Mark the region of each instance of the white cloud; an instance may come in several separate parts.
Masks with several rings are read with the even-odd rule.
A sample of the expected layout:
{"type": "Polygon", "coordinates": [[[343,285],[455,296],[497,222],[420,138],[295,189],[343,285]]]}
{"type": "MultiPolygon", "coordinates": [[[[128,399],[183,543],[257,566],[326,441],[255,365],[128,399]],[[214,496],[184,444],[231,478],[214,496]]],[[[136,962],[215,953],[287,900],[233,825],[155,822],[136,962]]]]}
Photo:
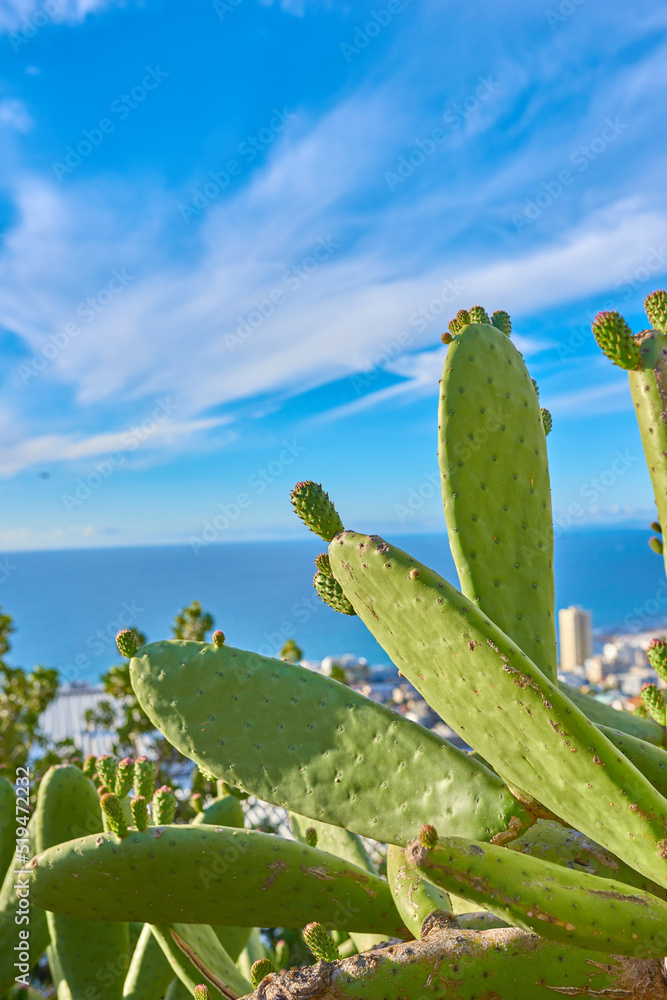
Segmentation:
{"type": "Polygon", "coordinates": [[[56,22],[73,23],[83,21],[89,13],[106,7],[113,3],[124,5],[123,0],[0,0],[0,31],[17,32],[27,29],[31,34],[50,21],[56,22]]]}
{"type": "Polygon", "coordinates": [[[22,101],[8,98],[0,101],[0,125],[4,125],[18,132],[25,133],[29,131],[34,123],[22,101]]]}

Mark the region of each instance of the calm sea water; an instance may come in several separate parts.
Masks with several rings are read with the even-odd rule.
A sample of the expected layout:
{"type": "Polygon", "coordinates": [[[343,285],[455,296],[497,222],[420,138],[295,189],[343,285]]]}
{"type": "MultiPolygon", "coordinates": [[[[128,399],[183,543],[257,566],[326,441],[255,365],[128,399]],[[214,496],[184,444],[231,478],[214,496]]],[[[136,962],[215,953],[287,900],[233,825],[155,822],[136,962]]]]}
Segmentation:
{"type": "MultiPolygon", "coordinates": [[[[189,547],[167,547],[14,553],[8,558],[13,570],[0,586],[0,601],[4,611],[12,615],[17,626],[9,661],[27,667],[37,664],[59,667],[65,679],[94,682],[108,666],[119,660],[113,637],[121,626],[137,626],[152,640],[168,637],[170,624],[178,610],[195,599],[214,615],[216,627],[222,628],[230,644],[277,655],[287,635],[295,637],[309,659],[350,652],[379,665],[389,660],[358,619],[339,615],[322,604],[312,588],[313,558],[324,547],[316,537],[307,540],[213,545],[196,555],[189,547]]],[[[667,593],[662,560],[649,550],[645,530],[568,532],[557,540],[556,562],[557,608],[576,603],[592,611],[595,630],[639,631],[667,621],[667,593]]],[[[454,567],[444,536],[419,536],[391,539],[456,583],[454,567]]]]}

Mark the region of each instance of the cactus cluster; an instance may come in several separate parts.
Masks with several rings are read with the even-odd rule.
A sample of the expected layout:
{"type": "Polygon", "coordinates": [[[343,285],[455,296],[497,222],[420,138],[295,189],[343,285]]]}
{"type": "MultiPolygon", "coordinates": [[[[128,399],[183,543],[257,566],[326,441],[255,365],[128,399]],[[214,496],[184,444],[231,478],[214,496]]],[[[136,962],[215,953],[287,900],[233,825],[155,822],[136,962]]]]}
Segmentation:
{"type": "MultiPolygon", "coordinates": [[[[220,783],[221,796],[211,803],[194,794],[192,823],[174,822],[175,796],[164,786],[156,791],[152,762],[100,759],[67,780],[72,812],[50,826],[28,868],[33,912],[49,914],[36,948],[49,946],[55,972],[76,996],[82,976],[71,971],[71,927],[79,926],[92,955],[123,952],[128,927],[143,924],[118,996],[154,1000],[184,991],[200,1000],[247,995],[259,1000],[303,998],[551,1000],[556,996],[667,999],[661,963],[667,952],[667,763],[664,697],[657,686],[642,693],[650,718],[620,712],[558,686],[554,612],[553,538],[546,436],[552,425],[513,340],[509,315],[477,307],[459,312],[447,331],[437,436],[445,516],[459,587],[383,538],[347,530],[323,486],[306,480],[295,487],[291,501],[305,525],[329,544],[316,561],[315,588],[327,605],[359,616],[401,672],[472,750],[468,752],[332,679],[294,663],[231,647],[218,632],[210,643],[178,639],[137,646],[125,632],[119,638],[141,708],[172,745],[220,783]],[[240,794],[224,794],[232,787],[288,810],[295,839],[245,829],[240,794]],[[307,947],[313,964],[291,968],[284,940],[269,950],[257,929],[271,927],[301,932],[294,947],[307,947]],[[387,844],[386,877],[374,868],[361,837],[387,844]],[[95,814],[95,829],[83,825],[85,810],[95,814]],[[95,774],[102,803],[93,808],[95,774]]],[[[663,362],[667,296],[656,292],[646,304],[653,330],[634,337],[620,317],[606,313],[596,320],[595,335],[606,354],[629,372],[660,514],[667,474],[662,422],[663,362]]],[[[656,640],[648,655],[660,679],[667,680],[667,645],[656,640]]],[[[52,809],[51,777],[33,823],[52,809]]],[[[16,906],[3,886],[0,907],[16,906]]]]}

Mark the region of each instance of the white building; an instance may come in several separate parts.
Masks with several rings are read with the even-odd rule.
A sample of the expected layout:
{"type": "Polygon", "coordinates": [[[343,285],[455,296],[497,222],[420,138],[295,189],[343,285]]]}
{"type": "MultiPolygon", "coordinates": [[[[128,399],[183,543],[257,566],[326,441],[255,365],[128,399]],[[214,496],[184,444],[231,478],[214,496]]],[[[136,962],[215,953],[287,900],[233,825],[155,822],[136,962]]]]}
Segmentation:
{"type": "Polygon", "coordinates": [[[586,661],[592,654],[591,613],[578,607],[572,606],[559,610],[559,627],[560,667],[563,672],[576,672],[584,667],[586,661]]]}

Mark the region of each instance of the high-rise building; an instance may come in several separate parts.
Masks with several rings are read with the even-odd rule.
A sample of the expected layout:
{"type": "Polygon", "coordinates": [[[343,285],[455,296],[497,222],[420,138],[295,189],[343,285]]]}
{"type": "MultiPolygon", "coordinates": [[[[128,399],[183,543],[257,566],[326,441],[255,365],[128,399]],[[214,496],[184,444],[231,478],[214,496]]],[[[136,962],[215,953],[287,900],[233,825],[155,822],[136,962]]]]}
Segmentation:
{"type": "Polygon", "coordinates": [[[591,613],[578,607],[571,606],[558,611],[559,629],[560,669],[565,672],[571,672],[583,667],[587,658],[592,655],[591,613]]]}

